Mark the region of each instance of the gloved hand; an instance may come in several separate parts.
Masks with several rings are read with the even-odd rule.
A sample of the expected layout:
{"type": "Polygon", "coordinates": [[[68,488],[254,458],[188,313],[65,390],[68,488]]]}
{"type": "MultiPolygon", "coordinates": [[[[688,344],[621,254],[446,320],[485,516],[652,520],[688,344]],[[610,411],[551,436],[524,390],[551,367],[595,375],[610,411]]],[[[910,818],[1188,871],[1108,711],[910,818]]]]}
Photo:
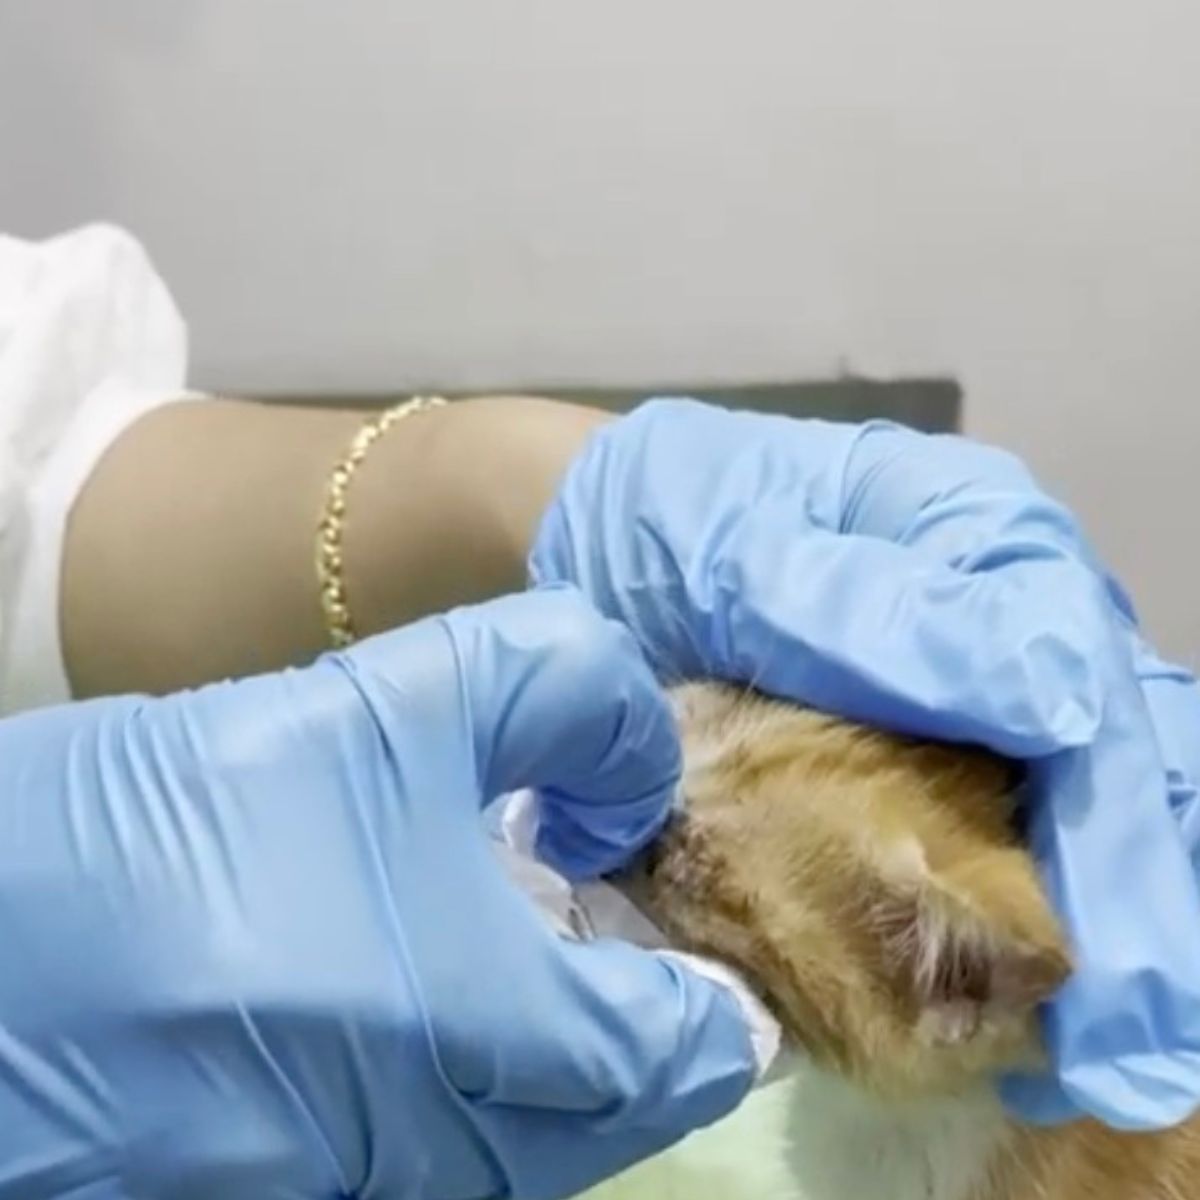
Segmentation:
{"type": "Polygon", "coordinates": [[[679,773],[679,751],[666,703],[627,632],[598,617],[570,590],[551,590],[437,618],[324,658],[311,668],[157,700],[126,698],[40,711],[0,723],[0,1197],[412,1197],[416,1200],[563,1197],[721,1115],[739,1100],[752,1080],[751,1045],[732,996],[677,967],[626,946],[562,944],[503,876],[481,830],[480,802],[518,784],[541,785],[580,821],[617,822],[642,839],[660,822],[679,773]]]}
{"type": "MultiPolygon", "coordinates": [[[[712,675],[740,680],[833,712],[915,735],[978,743],[1034,763],[1031,836],[1044,876],[1081,961],[1077,973],[1049,1009],[1045,1023],[1056,1079],[1006,1080],[1003,1092],[1020,1116],[1050,1122],[1089,1112],[1120,1128],[1152,1128],[1179,1122],[1200,1104],[1200,803],[1200,692],[1188,673],[1160,661],[1139,636],[1129,600],[1100,564],[1071,514],[1044,494],[1014,457],[958,438],[926,436],[883,423],[852,426],[728,412],[686,401],[658,401],[601,430],[573,464],[540,530],[530,560],[535,581],[574,581],[603,612],[630,627],[662,677],[712,675]]],[[[593,854],[592,835],[562,809],[543,818],[542,853],[566,867],[593,854]]]]}

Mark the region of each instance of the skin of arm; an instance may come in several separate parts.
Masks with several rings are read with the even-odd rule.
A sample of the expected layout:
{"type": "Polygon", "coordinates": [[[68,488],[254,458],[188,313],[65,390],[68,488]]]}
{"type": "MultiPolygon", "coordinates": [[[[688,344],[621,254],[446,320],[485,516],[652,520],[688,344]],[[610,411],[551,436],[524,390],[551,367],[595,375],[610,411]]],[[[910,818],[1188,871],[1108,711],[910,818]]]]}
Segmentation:
{"type": "MultiPolygon", "coordinates": [[[[316,531],[326,483],[367,414],[359,411],[272,406],[232,399],[165,407],[136,422],[105,454],[72,507],[63,553],[60,619],[64,655],[73,692],[80,697],[131,691],[158,693],[306,662],[327,647],[314,562],[316,531]]],[[[609,413],[560,402],[523,396],[489,396],[415,414],[399,423],[372,447],[350,487],[344,533],[344,579],[356,629],[363,636],[462,604],[476,602],[524,586],[526,557],[538,523],[570,461],[609,413]]]]}

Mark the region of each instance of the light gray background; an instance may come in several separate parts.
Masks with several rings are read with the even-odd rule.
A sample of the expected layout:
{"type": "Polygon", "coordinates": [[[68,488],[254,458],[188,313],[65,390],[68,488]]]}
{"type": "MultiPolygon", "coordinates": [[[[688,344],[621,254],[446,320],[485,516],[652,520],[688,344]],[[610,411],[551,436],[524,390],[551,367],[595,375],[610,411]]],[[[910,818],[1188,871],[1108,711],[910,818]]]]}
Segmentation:
{"type": "Polygon", "coordinates": [[[353,0],[0,0],[0,227],[38,235],[97,215],[120,220],[146,240],[191,321],[197,382],[248,388],[297,389],[688,379],[790,379],[838,371],[957,374],[967,389],[967,430],[1016,448],[1085,515],[1103,549],[1132,584],[1158,641],[1195,664],[1200,650],[1200,581],[1193,482],[1200,427],[1196,382],[1200,337],[1200,6],[1193,0],[825,0],[353,0]]]}

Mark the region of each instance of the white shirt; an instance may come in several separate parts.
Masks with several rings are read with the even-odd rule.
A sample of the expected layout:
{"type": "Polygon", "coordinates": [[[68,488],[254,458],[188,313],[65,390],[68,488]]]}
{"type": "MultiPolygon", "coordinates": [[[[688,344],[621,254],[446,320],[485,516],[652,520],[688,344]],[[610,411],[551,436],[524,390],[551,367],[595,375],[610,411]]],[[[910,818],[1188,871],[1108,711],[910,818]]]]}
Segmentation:
{"type": "Polygon", "coordinates": [[[185,325],[169,293],[140,244],[120,229],[97,224],[38,243],[0,235],[0,714],[69,698],[59,634],[59,579],[64,527],[75,499],[100,456],[127,426],[153,408],[192,397],[184,389],[187,353],[185,325]]]}

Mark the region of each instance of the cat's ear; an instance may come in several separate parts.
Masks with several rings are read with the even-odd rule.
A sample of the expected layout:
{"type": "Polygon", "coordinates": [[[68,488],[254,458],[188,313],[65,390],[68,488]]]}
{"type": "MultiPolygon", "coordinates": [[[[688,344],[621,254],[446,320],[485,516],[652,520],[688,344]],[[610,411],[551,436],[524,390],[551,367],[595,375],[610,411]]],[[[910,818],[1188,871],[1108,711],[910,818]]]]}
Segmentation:
{"type": "Polygon", "coordinates": [[[1008,853],[989,862],[975,864],[974,876],[964,882],[947,879],[928,869],[922,852],[906,847],[900,866],[872,899],[871,928],[882,939],[888,976],[913,1009],[921,1032],[933,1042],[956,1043],[971,1037],[986,1016],[1026,1013],[1052,997],[1070,974],[1071,964],[1060,929],[1032,873],[1020,855],[1008,853]]]}

